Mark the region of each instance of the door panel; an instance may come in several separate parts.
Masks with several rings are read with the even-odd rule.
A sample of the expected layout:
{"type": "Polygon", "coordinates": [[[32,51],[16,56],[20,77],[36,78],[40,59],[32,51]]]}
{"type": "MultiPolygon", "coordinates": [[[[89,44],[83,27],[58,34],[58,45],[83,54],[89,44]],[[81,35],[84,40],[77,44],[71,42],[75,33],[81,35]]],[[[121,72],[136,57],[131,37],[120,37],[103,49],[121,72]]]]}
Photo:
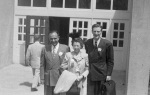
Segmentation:
{"type": "Polygon", "coordinates": [[[41,39],[40,38],[40,43],[41,43],[45,45],[49,44],[48,43],[48,35],[49,27],[48,29],[49,25],[49,22],[48,17],[44,17],[34,16],[27,16],[27,30],[26,35],[27,33],[26,40],[26,50],[28,46],[29,45],[33,43],[34,43],[34,36],[35,34],[39,34],[41,39]]]}
{"type": "Polygon", "coordinates": [[[111,34],[111,41],[113,44],[114,48],[114,52],[115,66],[114,68],[117,69],[126,70],[127,65],[127,61],[128,55],[127,57],[128,53],[128,48],[129,42],[128,44],[129,40],[129,29],[128,31],[129,27],[129,22],[125,20],[112,20],[112,21],[111,25],[112,24],[110,32],[111,34]]]}

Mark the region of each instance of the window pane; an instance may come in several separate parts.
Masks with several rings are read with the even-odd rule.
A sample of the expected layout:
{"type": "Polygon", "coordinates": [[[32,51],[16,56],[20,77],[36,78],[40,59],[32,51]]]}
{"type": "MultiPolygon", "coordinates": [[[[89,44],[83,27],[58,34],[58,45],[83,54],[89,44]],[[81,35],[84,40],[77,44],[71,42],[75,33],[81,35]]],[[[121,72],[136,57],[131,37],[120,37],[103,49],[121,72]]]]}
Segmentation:
{"type": "Polygon", "coordinates": [[[63,6],[63,0],[51,0],[52,2],[51,3],[51,7],[55,7],[62,8],[63,6]]]}
{"type": "Polygon", "coordinates": [[[45,27],[45,20],[41,20],[41,26],[44,27],[45,27]]]}
{"type": "Polygon", "coordinates": [[[120,32],[119,38],[122,39],[124,38],[124,32],[120,32]]]}
{"type": "Polygon", "coordinates": [[[73,27],[77,27],[77,21],[73,21],[73,27]]]}
{"type": "Polygon", "coordinates": [[[111,1],[112,0],[96,0],[96,9],[110,9],[111,1]]]}
{"type": "Polygon", "coordinates": [[[101,25],[101,22],[97,22],[97,24],[101,25]]]}
{"type": "Polygon", "coordinates": [[[118,30],[118,23],[114,23],[114,29],[117,30],[118,30]]]}
{"type": "Polygon", "coordinates": [[[65,8],[76,8],[76,2],[78,1],[74,0],[65,0],[65,8]]]}
{"type": "Polygon", "coordinates": [[[102,36],[102,37],[106,37],[106,31],[103,31],[102,36]]]}
{"type": "Polygon", "coordinates": [[[113,46],[117,47],[117,40],[113,40],[113,46]]]}
{"type": "Polygon", "coordinates": [[[26,27],[24,27],[24,33],[26,33],[26,27]]]}
{"type": "Polygon", "coordinates": [[[30,35],[34,35],[34,27],[30,27],[30,35]]]}
{"type": "Polygon", "coordinates": [[[105,22],[103,22],[103,27],[102,25],[103,29],[106,29],[107,23],[105,22]]]}
{"type": "Polygon", "coordinates": [[[39,32],[43,35],[45,35],[45,28],[41,28],[41,32],[39,32]]]}
{"type": "Polygon", "coordinates": [[[82,21],[79,21],[79,28],[82,28],[82,21]]]}
{"type": "Polygon", "coordinates": [[[119,40],[119,47],[123,47],[123,40],[119,40]]]}
{"type": "Polygon", "coordinates": [[[124,23],[120,23],[120,30],[124,30],[125,24],[124,23]]]}
{"type": "Polygon", "coordinates": [[[33,0],[33,6],[36,7],[46,7],[46,0],[33,0]]]}
{"type": "Polygon", "coordinates": [[[92,8],[91,7],[91,0],[79,0],[79,8],[88,9],[92,8]]]}
{"type": "Polygon", "coordinates": [[[26,19],[24,19],[24,25],[26,25],[26,19]]]}
{"type": "Polygon", "coordinates": [[[22,35],[20,34],[18,34],[18,40],[22,40],[22,35]]]}
{"type": "Polygon", "coordinates": [[[113,10],[128,10],[128,0],[113,0],[113,10]]]}
{"type": "Polygon", "coordinates": [[[114,38],[118,38],[118,32],[114,32],[113,37],[114,38]]]}
{"type": "Polygon", "coordinates": [[[19,18],[19,25],[22,25],[23,19],[21,18],[19,18]]]}
{"type": "Polygon", "coordinates": [[[18,32],[21,33],[22,33],[22,26],[19,26],[18,28],[18,32]]]}
{"type": "Polygon", "coordinates": [[[88,24],[88,22],[84,22],[84,28],[87,28],[88,24]]]}
{"type": "Polygon", "coordinates": [[[84,36],[87,36],[87,30],[84,30],[84,36]]]}
{"type": "Polygon", "coordinates": [[[79,34],[82,35],[82,30],[78,30],[79,34]]]}
{"type": "Polygon", "coordinates": [[[18,6],[31,6],[31,0],[18,0],[18,6]]]}
{"type": "Polygon", "coordinates": [[[34,41],[34,36],[30,36],[30,43],[33,43],[34,41]]]}

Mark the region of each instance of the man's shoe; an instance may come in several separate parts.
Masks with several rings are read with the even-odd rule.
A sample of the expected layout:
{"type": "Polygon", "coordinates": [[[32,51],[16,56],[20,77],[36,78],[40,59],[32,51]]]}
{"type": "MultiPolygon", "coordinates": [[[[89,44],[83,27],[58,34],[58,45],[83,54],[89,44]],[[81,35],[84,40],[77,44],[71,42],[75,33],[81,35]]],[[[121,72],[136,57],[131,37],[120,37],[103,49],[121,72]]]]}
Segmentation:
{"type": "Polygon", "coordinates": [[[31,88],[31,91],[38,91],[38,89],[36,88],[31,88]]]}

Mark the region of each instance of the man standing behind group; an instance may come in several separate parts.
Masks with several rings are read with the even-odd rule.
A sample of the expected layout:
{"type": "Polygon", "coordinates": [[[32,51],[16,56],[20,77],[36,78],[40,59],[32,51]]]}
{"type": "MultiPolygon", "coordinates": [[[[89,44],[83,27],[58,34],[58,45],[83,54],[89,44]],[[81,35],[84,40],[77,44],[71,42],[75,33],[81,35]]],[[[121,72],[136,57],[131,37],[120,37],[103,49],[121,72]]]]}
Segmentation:
{"type": "Polygon", "coordinates": [[[42,48],[45,46],[41,44],[40,44],[39,40],[40,42],[40,35],[34,35],[34,37],[35,43],[34,43],[30,45],[29,46],[27,50],[26,57],[26,65],[30,65],[32,68],[33,76],[33,80],[32,84],[31,91],[37,91],[37,85],[39,85],[40,81],[40,59],[42,48]]]}
{"type": "Polygon", "coordinates": [[[59,36],[57,32],[57,31],[54,30],[50,32],[49,37],[50,45],[44,47],[46,48],[43,48],[41,58],[41,81],[44,82],[45,88],[45,92],[44,90],[45,94],[43,95],[55,95],[57,94],[54,94],[53,89],[54,91],[55,86],[60,75],[60,66],[64,57],[65,53],[68,52],[69,52],[69,47],[65,45],[61,44],[57,41],[59,41],[59,36]]]}
{"type": "Polygon", "coordinates": [[[102,92],[101,86],[102,88],[102,84],[104,81],[108,81],[111,80],[111,75],[113,70],[114,62],[114,55],[113,46],[111,42],[105,39],[101,38],[102,32],[102,28],[99,24],[95,24],[92,26],[92,30],[93,38],[86,41],[88,42],[85,43],[85,47],[87,54],[88,52],[89,60],[89,71],[88,82],[87,95],[101,95],[101,90],[102,92]]]}

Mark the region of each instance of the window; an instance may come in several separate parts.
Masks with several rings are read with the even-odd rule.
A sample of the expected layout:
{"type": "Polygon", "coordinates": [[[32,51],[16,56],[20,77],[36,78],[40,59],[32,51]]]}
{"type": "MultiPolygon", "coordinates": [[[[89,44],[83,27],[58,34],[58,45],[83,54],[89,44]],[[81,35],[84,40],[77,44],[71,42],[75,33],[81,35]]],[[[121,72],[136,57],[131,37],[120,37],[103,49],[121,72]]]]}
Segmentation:
{"type": "Polygon", "coordinates": [[[58,8],[56,7],[61,8],[63,7],[63,0],[51,0],[51,7],[55,7],[58,8]]]}
{"type": "Polygon", "coordinates": [[[116,47],[123,47],[124,45],[124,39],[125,27],[125,23],[122,23],[117,22],[113,23],[113,46],[116,47]]]}
{"type": "Polygon", "coordinates": [[[90,9],[91,7],[91,0],[79,0],[79,8],[84,9],[90,9]]]}
{"type": "Polygon", "coordinates": [[[18,0],[18,6],[31,6],[31,0],[18,0]]]}
{"type": "Polygon", "coordinates": [[[65,0],[65,8],[76,8],[76,6],[77,0],[65,0]]]}
{"type": "Polygon", "coordinates": [[[18,21],[18,41],[25,41],[26,39],[26,18],[19,18],[18,21]]]}
{"type": "Polygon", "coordinates": [[[18,0],[18,6],[24,6],[37,7],[46,7],[46,0],[18,0]]]}
{"type": "Polygon", "coordinates": [[[36,7],[46,7],[46,0],[33,0],[33,6],[36,7]]]}
{"type": "Polygon", "coordinates": [[[113,10],[128,10],[128,0],[113,0],[113,10]]]}
{"type": "Polygon", "coordinates": [[[110,9],[111,5],[111,0],[96,0],[96,9],[110,9]]]}
{"type": "Polygon", "coordinates": [[[128,0],[96,0],[96,9],[100,9],[111,10],[128,10],[128,0]]]}
{"type": "Polygon", "coordinates": [[[51,0],[51,7],[54,8],[70,8],[79,9],[77,8],[82,9],[90,9],[91,7],[91,0],[51,0]]]}

